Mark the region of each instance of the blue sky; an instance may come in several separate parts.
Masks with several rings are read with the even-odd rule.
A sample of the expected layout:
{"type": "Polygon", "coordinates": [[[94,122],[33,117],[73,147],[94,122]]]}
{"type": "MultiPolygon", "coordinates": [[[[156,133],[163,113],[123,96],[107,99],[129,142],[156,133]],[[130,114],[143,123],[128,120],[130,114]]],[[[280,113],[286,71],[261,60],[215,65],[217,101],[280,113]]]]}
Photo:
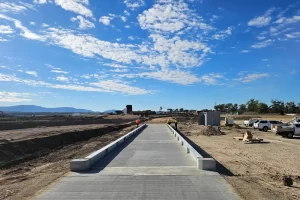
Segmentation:
{"type": "Polygon", "coordinates": [[[282,0],[157,0],[152,1],[142,0],[19,0],[0,0],[0,106],[32,104],[48,107],[69,106],[100,111],[112,108],[121,109],[127,104],[133,104],[133,110],[149,109],[158,110],[160,106],[167,108],[179,108],[194,109],[213,108],[215,103],[244,103],[252,97],[268,103],[272,99],[279,99],[285,101],[300,101],[298,93],[294,90],[300,83],[299,75],[300,47],[300,1],[282,0]]]}

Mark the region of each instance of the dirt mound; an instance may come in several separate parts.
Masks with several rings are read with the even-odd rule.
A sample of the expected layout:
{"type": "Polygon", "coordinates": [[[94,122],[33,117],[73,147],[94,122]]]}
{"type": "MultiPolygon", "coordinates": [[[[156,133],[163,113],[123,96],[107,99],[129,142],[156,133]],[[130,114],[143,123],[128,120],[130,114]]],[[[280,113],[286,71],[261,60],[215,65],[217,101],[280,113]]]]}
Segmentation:
{"type": "Polygon", "coordinates": [[[194,131],[189,131],[189,135],[194,135],[198,136],[201,135],[210,136],[219,135],[223,135],[225,134],[221,132],[218,128],[219,127],[205,126],[194,125],[193,130],[194,131]]]}

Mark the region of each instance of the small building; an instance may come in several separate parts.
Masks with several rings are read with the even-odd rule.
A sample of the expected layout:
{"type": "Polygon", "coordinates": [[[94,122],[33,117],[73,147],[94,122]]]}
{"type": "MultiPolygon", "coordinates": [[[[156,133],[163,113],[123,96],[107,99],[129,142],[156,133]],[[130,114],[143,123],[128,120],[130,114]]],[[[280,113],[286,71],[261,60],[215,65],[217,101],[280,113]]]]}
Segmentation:
{"type": "Polygon", "coordinates": [[[216,111],[203,111],[201,112],[202,111],[198,112],[198,125],[202,125],[209,126],[207,125],[214,126],[220,126],[220,120],[221,120],[220,116],[220,112],[216,111]]]}
{"type": "Polygon", "coordinates": [[[132,114],[132,105],[126,105],[127,113],[128,114],[132,114]]]}

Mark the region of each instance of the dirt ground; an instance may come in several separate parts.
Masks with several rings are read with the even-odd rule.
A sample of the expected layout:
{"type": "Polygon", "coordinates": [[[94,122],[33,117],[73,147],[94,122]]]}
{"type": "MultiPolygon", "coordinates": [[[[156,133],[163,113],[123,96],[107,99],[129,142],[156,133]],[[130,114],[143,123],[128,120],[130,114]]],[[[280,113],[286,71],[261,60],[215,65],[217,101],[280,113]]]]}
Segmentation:
{"type": "Polygon", "coordinates": [[[262,132],[251,129],[239,129],[222,127],[221,131],[225,134],[212,136],[207,136],[202,134],[198,125],[192,125],[187,122],[183,122],[178,125],[180,132],[185,135],[203,150],[210,156],[217,160],[225,168],[219,168],[224,177],[236,190],[241,197],[246,200],[268,199],[277,200],[283,200],[300,199],[300,161],[299,157],[300,151],[300,138],[289,139],[280,137],[270,132],[262,132]],[[242,141],[235,140],[233,137],[242,135],[247,130],[251,131],[255,137],[263,138],[266,143],[250,144],[246,144],[242,141]],[[283,176],[288,176],[292,178],[294,182],[293,186],[289,187],[283,185],[282,180],[283,176]]]}
{"type": "Polygon", "coordinates": [[[22,129],[10,130],[0,131],[0,140],[16,141],[25,140],[36,138],[47,137],[64,133],[75,132],[83,131],[88,130],[92,130],[102,128],[109,125],[110,124],[90,124],[88,125],[78,125],[62,126],[50,127],[32,128],[22,129]]]}
{"type": "Polygon", "coordinates": [[[119,131],[117,131],[105,134],[98,137],[95,137],[89,140],[75,143],[56,150],[49,154],[23,163],[12,166],[6,169],[0,169],[0,199],[9,199],[11,200],[28,199],[34,195],[38,191],[61,177],[66,173],[69,172],[69,163],[71,159],[77,158],[81,158],[89,154],[94,151],[99,149],[134,129],[136,127],[132,126],[119,131]]]}
{"type": "Polygon", "coordinates": [[[0,118],[0,130],[12,130],[17,129],[34,128],[38,128],[58,126],[80,125],[101,124],[117,124],[124,123],[135,120],[139,116],[131,115],[83,115],[79,116],[59,115],[46,115],[44,116],[29,116],[25,117],[15,116],[0,118]]]}

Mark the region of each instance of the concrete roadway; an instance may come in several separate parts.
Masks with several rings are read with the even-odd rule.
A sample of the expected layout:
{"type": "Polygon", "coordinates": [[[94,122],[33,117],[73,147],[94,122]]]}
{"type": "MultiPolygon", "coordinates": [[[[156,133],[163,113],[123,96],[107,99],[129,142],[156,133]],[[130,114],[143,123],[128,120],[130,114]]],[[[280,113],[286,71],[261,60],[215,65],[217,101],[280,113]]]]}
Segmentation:
{"type": "Polygon", "coordinates": [[[194,200],[234,200],[240,198],[233,192],[231,187],[218,173],[200,170],[196,169],[195,163],[175,139],[166,125],[151,124],[141,133],[130,141],[125,143],[97,162],[90,171],[83,173],[69,173],[60,180],[39,193],[36,198],[37,200],[53,199],[57,200],[64,199],[105,199],[109,200],[118,199],[126,200],[145,199],[152,199],[159,200],[164,199],[177,200],[181,199],[194,200]]]}

